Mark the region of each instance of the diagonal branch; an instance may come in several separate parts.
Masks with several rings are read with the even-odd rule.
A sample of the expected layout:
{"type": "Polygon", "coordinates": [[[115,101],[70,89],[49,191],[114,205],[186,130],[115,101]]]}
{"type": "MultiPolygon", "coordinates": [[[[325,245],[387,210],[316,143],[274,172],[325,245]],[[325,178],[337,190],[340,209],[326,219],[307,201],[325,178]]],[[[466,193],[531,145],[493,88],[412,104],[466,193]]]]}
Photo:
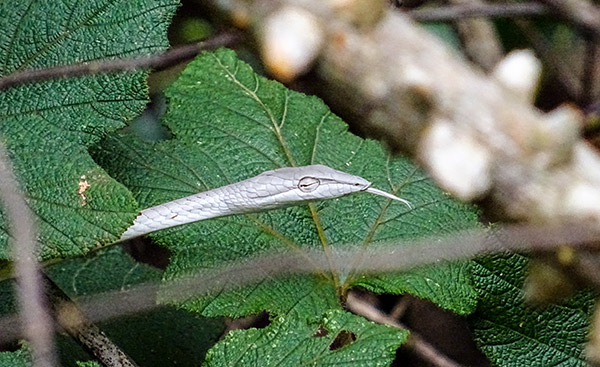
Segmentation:
{"type": "MultiPolygon", "coordinates": [[[[492,253],[533,251],[546,252],[555,252],[567,243],[573,248],[581,250],[598,250],[593,242],[599,238],[600,230],[591,226],[589,222],[570,223],[545,225],[507,225],[494,230],[480,229],[461,232],[442,238],[436,237],[400,242],[396,242],[370,248],[367,256],[353,268],[369,274],[404,271],[425,265],[471,258],[492,253]]],[[[330,264],[320,249],[300,254],[296,252],[266,254],[234,264],[230,264],[198,275],[159,284],[151,283],[140,284],[126,290],[117,290],[75,300],[89,323],[150,310],[160,306],[156,301],[159,290],[161,299],[175,302],[188,300],[193,297],[259,282],[266,278],[294,274],[304,274],[330,271],[330,264]]],[[[337,249],[332,255],[338,273],[347,273],[359,257],[364,256],[362,249],[355,248],[350,250],[337,249]]],[[[15,317],[0,318],[0,343],[14,339],[20,335],[15,317]]],[[[595,283],[596,288],[600,290],[600,283],[595,283]]]]}
{"type": "Polygon", "coordinates": [[[129,356],[118,346],[95,324],[86,319],[85,315],[81,312],[76,303],[71,300],[68,295],[61,290],[49,277],[45,277],[50,289],[50,297],[55,309],[57,318],[57,323],[73,338],[85,349],[93,354],[104,366],[113,367],[136,367],[138,366],[133,359],[129,356]]]}
{"type": "Polygon", "coordinates": [[[471,4],[444,6],[416,9],[405,12],[413,19],[422,22],[454,20],[475,17],[497,18],[528,17],[546,15],[551,14],[547,7],[536,2],[530,2],[528,3],[522,3],[490,4],[486,3],[478,4],[471,4]]]}
{"type": "Polygon", "coordinates": [[[300,56],[290,53],[283,78],[293,77],[289,67],[297,65],[296,76],[306,70],[306,62],[312,60],[321,81],[321,94],[365,133],[385,140],[394,150],[402,150],[416,157],[440,186],[460,199],[482,203],[491,218],[509,221],[556,222],[593,218],[600,227],[600,157],[580,136],[581,117],[575,108],[565,106],[545,115],[532,105],[538,66],[530,53],[517,53],[492,75],[484,75],[460,58],[444,44],[402,14],[387,7],[384,1],[379,10],[373,1],[370,14],[363,14],[360,7],[343,7],[335,2],[322,3],[316,0],[307,0],[300,3],[291,0],[249,1],[234,0],[226,3],[211,1],[213,5],[226,13],[247,15],[250,31],[257,35],[258,46],[275,77],[282,68],[271,63],[278,60],[285,64],[287,45],[294,44],[294,50],[305,50],[304,64],[293,63],[300,56]],[[297,20],[299,35],[287,34],[285,39],[276,37],[281,31],[277,17],[297,20]],[[304,47],[301,35],[308,32],[321,39],[319,48],[304,47]]]}
{"type": "Polygon", "coordinates": [[[438,350],[415,331],[411,330],[396,319],[375,308],[373,305],[357,296],[354,292],[350,292],[347,298],[347,306],[349,310],[370,320],[379,323],[410,331],[410,334],[407,341],[403,346],[413,351],[425,361],[433,366],[440,367],[460,367],[464,366],[456,362],[438,350]]]}
{"type": "Polygon", "coordinates": [[[0,79],[0,91],[15,86],[36,81],[40,81],[61,78],[123,71],[145,69],[150,68],[160,70],[177,64],[190,59],[197,55],[200,51],[217,48],[223,46],[231,46],[237,43],[241,40],[241,36],[237,33],[233,32],[224,32],[204,41],[174,48],[162,54],[145,57],[126,59],[103,60],[36,70],[28,70],[6,76],[0,79]]]}

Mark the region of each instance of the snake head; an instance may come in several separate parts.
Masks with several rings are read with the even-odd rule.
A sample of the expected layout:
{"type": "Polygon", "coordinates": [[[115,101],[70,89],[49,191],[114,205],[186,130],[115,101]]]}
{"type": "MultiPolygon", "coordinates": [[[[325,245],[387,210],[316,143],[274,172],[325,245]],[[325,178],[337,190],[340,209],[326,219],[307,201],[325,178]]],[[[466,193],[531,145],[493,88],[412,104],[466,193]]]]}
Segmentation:
{"type": "Polygon", "coordinates": [[[266,172],[258,176],[268,177],[273,183],[277,182],[276,186],[282,187],[285,186],[287,190],[282,190],[280,194],[276,195],[278,203],[337,198],[349,194],[363,191],[402,202],[410,208],[413,208],[408,201],[381,190],[370,187],[372,183],[361,177],[353,175],[322,165],[311,165],[300,167],[288,167],[266,172]],[[280,185],[285,181],[286,185],[280,185]]]}

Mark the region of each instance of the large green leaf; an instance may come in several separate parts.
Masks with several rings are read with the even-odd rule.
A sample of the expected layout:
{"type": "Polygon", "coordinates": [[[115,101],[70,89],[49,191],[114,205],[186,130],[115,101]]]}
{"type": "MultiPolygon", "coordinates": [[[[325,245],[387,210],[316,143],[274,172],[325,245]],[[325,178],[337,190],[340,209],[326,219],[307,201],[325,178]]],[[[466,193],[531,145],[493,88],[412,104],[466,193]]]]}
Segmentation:
{"type": "MultiPolygon", "coordinates": [[[[111,136],[94,149],[94,156],[109,173],[130,188],[142,206],[147,207],[247,178],[266,170],[284,166],[322,164],[367,178],[379,187],[409,199],[415,206],[414,210],[380,197],[362,194],[261,213],[213,219],[155,233],[151,237],[172,251],[171,262],[166,272],[168,278],[176,278],[269,251],[300,251],[330,247],[362,248],[368,253],[369,246],[380,245],[385,241],[413,239],[421,236],[448,233],[476,225],[476,213],[470,208],[455,202],[437,188],[407,160],[391,158],[377,142],[359,138],[349,133],[345,124],[328,110],[319,99],[290,91],[281,85],[258,76],[231,51],[222,50],[214,53],[205,53],[187,67],[179,79],[168,91],[169,107],[165,120],[175,137],[171,140],[155,143],[145,142],[130,136],[111,136]]],[[[433,300],[443,307],[462,313],[473,312],[476,294],[471,285],[469,264],[464,262],[441,267],[422,269],[406,274],[392,274],[373,277],[360,274],[341,274],[336,270],[312,276],[293,276],[280,279],[267,279],[251,286],[238,288],[195,300],[184,306],[209,316],[222,315],[237,317],[266,310],[283,320],[277,327],[292,330],[298,320],[307,327],[322,319],[327,312],[341,309],[339,295],[349,288],[358,285],[382,292],[400,293],[407,292],[433,300]]],[[[282,344],[281,353],[287,350],[282,344]]]]}
{"type": "MultiPolygon", "coordinates": [[[[146,72],[137,72],[64,79],[23,85],[0,92],[0,138],[6,145],[29,204],[35,213],[41,234],[41,257],[46,258],[77,255],[104,244],[113,242],[135,217],[136,205],[128,190],[116,182],[94,163],[86,149],[109,131],[114,131],[142,110],[147,101],[146,72]]],[[[166,29],[177,4],[176,0],[74,0],[62,1],[42,0],[16,1],[0,0],[0,76],[21,71],[114,57],[144,55],[164,50],[167,46],[166,29]]],[[[0,216],[0,258],[8,259],[6,224],[4,216],[0,216]]]]}
{"type": "Polygon", "coordinates": [[[527,260],[524,256],[514,254],[506,257],[495,256],[480,260],[473,267],[475,283],[480,294],[480,302],[476,311],[469,319],[480,347],[495,365],[503,367],[520,366],[560,366],[564,367],[587,366],[584,354],[584,347],[589,326],[589,321],[596,297],[592,292],[583,292],[562,304],[537,308],[529,307],[523,303],[522,289],[526,274],[527,260]]]}

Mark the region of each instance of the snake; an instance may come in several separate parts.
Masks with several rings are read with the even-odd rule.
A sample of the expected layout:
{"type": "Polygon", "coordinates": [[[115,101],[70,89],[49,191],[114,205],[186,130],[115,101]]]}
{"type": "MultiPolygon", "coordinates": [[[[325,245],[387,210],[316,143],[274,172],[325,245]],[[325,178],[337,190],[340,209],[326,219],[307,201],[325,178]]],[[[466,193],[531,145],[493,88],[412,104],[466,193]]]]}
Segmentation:
{"type": "Polygon", "coordinates": [[[120,240],[131,239],[164,229],[212,218],[248,213],[253,213],[300,204],[309,201],[331,199],[358,192],[366,192],[402,202],[412,210],[411,202],[384,191],[371,187],[372,183],[361,177],[343,172],[324,165],[316,165],[285,167],[267,171],[248,179],[165,203],[142,210],[122,235],[120,240]]]}

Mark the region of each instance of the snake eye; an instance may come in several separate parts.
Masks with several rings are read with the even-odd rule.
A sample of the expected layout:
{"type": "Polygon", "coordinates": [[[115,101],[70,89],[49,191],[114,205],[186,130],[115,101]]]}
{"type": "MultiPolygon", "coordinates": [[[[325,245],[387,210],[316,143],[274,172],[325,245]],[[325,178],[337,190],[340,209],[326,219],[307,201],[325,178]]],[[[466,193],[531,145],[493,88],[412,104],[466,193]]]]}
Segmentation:
{"type": "Polygon", "coordinates": [[[300,179],[298,183],[298,188],[303,192],[311,192],[315,190],[319,185],[320,183],[319,179],[312,177],[307,176],[300,179]]]}

